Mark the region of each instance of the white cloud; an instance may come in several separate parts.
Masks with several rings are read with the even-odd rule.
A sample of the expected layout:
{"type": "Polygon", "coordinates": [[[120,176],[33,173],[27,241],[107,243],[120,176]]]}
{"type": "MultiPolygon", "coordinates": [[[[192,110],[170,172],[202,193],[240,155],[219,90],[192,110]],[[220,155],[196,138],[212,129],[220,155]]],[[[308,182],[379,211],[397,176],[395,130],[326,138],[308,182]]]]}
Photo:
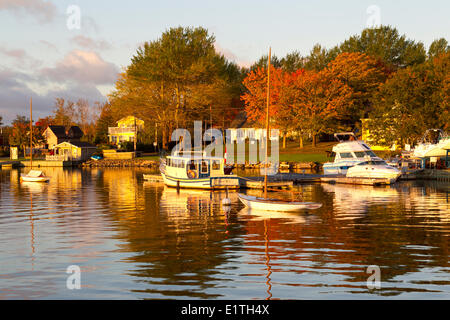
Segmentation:
{"type": "Polygon", "coordinates": [[[78,46],[82,47],[86,49],[95,50],[107,50],[113,47],[112,46],[109,42],[108,42],[104,40],[95,40],[89,37],[83,35],[79,35],[71,38],[71,41],[78,45],[78,46]]]}
{"type": "Polygon", "coordinates": [[[90,51],[74,50],[65,56],[63,60],[55,64],[55,67],[42,69],[40,74],[52,81],[73,81],[82,84],[89,84],[93,85],[102,84],[110,84],[116,82],[119,70],[115,64],[104,61],[97,53],[90,51]]]}

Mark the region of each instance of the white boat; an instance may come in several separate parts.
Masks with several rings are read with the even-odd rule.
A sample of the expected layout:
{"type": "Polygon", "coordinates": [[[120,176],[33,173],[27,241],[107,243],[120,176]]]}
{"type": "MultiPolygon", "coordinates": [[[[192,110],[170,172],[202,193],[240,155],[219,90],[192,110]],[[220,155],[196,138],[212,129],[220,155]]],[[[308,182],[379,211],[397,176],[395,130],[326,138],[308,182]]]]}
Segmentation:
{"type": "Polygon", "coordinates": [[[202,153],[194,153],[187,155],[172,155],[165,158],[161,159],[160,170],[165,185],[170,187],[208,189],[228,189],[239,188],[239,177],[231,173],[226,174],[224,159],[217,157],[207,157],[202,153]]]}
{"type": "Polygon", "coordinates": [[[353,178],[360,178],[383,179],[389,179],[390,183],[394,183],[401,175],[401,171],[393,166],[389,165],[383,160],[368,160],[359,163],[352,167],[347,170],[346,177],[353,178]]]}
{"type": "Polygon", "coordinates": [[[344,133],[337,133],[333,136],[340,142],[331,149],[335,155],[335,158],[333,162],[328,162],[323,165],[324,174],[329,175],[346,175],[348,169],[358,164],[369,160],[376,161],[383,161],[383,159],[379,158],[364,141],[358,140],[352,132],[348,132],[344,133]]]}
{"type": "Polygon", "coordinates": [[[241,202],[247,207],[251,209],[259,210],[264,211],[271,211],[294,212],[299,211],[307,209],[319,209],[322,205],[321,203],[307,202],[298,202],[286,200],[269,198],[265,198],[248,195],[240,194],[239,192],[238,196],[241,202]]]}
{"type": "Polygon", "coordinates": [[[41,171],[35,170],[31,170],[27,173],[29,174],[21,174],[21,175],[20,179],[25,182],[47,182],[51,179],[49,177],[45,176],[45,174],[41,171]]]}
{"type": "Polygon", "coordinates": [[[450,148],[450,136],[446,134],[443,130],[439,129],[428,129],[425,133],[420,142],[413,150],[413,156],[418,158],[435,157],[446,157],[447,152],[450,148]]]}

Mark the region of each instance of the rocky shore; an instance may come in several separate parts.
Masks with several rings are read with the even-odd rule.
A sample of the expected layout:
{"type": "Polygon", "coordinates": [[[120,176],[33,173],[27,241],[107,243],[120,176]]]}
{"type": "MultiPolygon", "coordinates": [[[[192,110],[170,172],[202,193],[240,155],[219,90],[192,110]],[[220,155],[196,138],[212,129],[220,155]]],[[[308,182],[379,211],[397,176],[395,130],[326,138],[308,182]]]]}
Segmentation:
{"type": "MultiPolygon", "coordinates": [[[[159,168],[159,160],[147,160],[136,158],[138,159],[130,159],[126,160],[112,159],[90,160],[87,161],[82,164],[82,167],[134,167],[159,168]]],[[[320,168],[321,164],[314,162],[284,162],[280,163],[280,170],[299,169],[308,169],[315,170],[320,168]]],[[[259,164],[238,164],[235,166],[239,169],[258,169],[262,167],[262,164],[258,163],[259,164]]]]}

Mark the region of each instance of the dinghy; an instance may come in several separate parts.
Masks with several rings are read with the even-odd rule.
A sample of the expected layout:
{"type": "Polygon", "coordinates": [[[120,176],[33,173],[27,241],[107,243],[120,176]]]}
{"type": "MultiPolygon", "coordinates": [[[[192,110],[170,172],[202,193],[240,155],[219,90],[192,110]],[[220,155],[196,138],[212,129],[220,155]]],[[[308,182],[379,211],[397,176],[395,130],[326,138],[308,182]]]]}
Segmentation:
{"type": "Polygon", "coordinates": [[[253,209],[264,211],[294,212],[303,210],[308,209],[317,209],[323,206],[321,203],[309,202],[300,202],[278,199],[269,198],[265,198],[247,195],[241,194],[239,192],[238,196],[241,202],[248,208],[253,209]]]}
{"type": "Polygon", "coordinates": [[[51,179],[50,178],[45,176],[45,174],[41,171],[35,170],[31,170],[27,173],[29,174],[21,174],[21,180],[25,182],[47,182],[51,179]]]}

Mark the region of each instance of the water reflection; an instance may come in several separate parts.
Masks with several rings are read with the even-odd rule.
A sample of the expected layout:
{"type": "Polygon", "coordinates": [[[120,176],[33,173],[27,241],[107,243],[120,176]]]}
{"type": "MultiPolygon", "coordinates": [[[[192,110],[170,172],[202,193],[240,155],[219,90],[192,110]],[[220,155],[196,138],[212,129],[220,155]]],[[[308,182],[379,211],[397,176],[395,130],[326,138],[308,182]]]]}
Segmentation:
{"type": "MultiPolygon", "coordinates": [[[[85,169],[81,170],[44,168],[45,174],[53,178],[46,184],[20,183],[18,170],[0,170],[0,298],[104,298],[140,298],[261,299],[386,297],[415,298],[450,298],[448,257],[449,215],[449,184],[436,182],[405,182],[389,187],[379,187],[315,184],[297,186],[292,192],[275,192],[272,196],[324,203],[318,210],[295,213],[261,212],[244,209],[235,192],[230,192],[231,207],[221,206],[226,192],[214,192],[170,189],[159,183],[143,182],[142,175],[146,170],[116,169],[85,169]],[[76,292],[65,289],[66,267],[73,264],[81,265],[83,290],[76,292]],[[368,290],[366,268],[370,265],[380,265],[382,288],[374,291],[368,290]]],[[[260,195],[260,190],[248,190],[249,194],[260,195]]]]}

